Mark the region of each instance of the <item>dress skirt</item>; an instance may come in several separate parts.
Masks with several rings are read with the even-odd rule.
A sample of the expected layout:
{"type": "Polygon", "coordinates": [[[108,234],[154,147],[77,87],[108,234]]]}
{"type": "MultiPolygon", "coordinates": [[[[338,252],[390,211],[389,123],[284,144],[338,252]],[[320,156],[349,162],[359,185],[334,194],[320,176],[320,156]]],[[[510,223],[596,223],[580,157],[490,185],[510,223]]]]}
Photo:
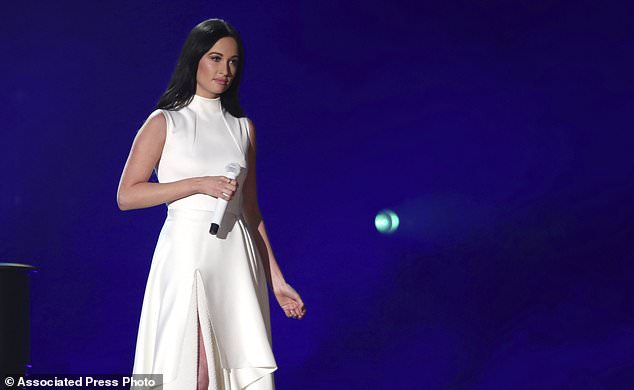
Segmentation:
{"type": "Polygon", "coordinates": [[[217,235],[210,235],[209,230],[213,212],[181,208],[168,208],[167,217],[160,233],[150,268],[142,306],[134,361],[133,374],[163,374],[163,385],[155,388],[170,390],[196,390],[198,359],[198,320],[201,328],[208,366],[209,388],[221,390],[274,390],[273,373],[277,368],[272,349],[267,283],[262,261],[243,216],[226,212],[217,235]]]}

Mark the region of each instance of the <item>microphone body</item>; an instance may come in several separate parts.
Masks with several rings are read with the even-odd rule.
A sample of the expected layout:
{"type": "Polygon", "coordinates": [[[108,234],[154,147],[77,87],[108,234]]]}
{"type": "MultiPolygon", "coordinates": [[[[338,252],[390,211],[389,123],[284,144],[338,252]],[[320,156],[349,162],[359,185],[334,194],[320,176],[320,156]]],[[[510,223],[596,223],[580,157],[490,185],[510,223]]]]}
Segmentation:
{"type": "MultiPolygon", "coordinates": [[[[222,221],[228,202],[226,199],[218,198],[216,202],[216,206],[209,231],[211,235],[216,235],[220,227],[220,222],[222,221]]],[[[237,163],[231,163],[226,166],[225,176],[231,179],[236,179],[240,172],[241,166],[237,163]]]]}

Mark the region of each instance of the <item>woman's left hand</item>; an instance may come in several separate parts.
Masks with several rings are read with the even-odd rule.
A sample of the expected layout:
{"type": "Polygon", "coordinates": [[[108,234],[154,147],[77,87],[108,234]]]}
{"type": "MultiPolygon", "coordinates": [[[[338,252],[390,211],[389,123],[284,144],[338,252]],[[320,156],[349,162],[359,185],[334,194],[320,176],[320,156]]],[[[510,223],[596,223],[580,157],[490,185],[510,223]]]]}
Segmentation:
{"type": "Polygon", "coordinates": [[[306,309],[302,300],[298,293],[287,283],[284,284],[274,289],[274,294],[279,304],[285,312],[286,316],[298,319],[300,319],[306,314],[306,309]]]}

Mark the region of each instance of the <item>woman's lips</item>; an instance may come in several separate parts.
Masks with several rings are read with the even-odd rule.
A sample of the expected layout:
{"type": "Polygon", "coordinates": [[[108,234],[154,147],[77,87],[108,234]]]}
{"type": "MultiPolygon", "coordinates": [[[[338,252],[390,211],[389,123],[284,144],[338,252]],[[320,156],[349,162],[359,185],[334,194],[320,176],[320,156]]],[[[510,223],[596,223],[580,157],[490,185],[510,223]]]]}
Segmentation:
{"type": "Polygon", "coordinates": [[[222,85],[226,85],[227,83],[227,81],[222,80],[214,79],[215,82],[222,85]]]}

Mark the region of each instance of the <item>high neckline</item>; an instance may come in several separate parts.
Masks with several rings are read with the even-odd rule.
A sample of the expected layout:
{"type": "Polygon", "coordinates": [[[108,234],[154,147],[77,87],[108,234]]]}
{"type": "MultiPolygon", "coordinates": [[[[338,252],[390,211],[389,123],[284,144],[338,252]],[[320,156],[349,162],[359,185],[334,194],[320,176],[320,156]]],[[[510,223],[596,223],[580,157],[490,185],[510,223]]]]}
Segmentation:
{"type": "Polygon", "coordinates": [[[216,98],[208,98],[195,94],[194,95],[192,101],[190,104],[194,109],[199,110],[203,112],[210,113],[222,113],[222,107],[220,95],[216,98]]]}

